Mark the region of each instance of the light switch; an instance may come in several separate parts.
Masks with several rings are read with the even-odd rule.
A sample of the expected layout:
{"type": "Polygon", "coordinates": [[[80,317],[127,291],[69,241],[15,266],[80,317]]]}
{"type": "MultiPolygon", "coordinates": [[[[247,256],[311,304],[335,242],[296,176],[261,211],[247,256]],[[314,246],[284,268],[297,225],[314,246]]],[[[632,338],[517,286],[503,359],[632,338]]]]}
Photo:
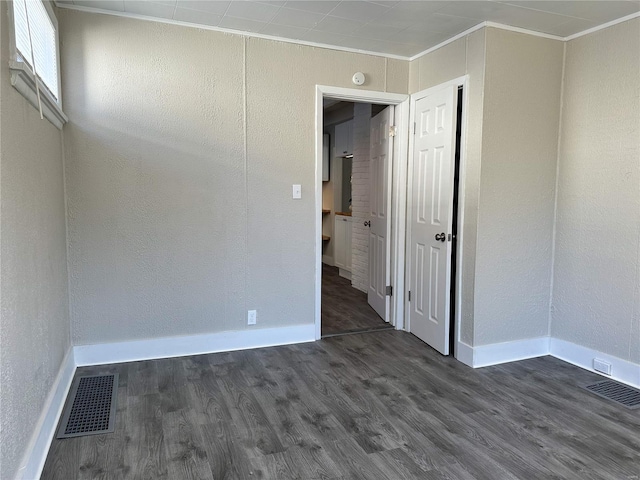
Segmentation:
{"type": "Polygon", "coordinates": [[[294,184],[293,186],[292,193],[293,199],[301,199],[301,185],[298,184],[294,184]]]}

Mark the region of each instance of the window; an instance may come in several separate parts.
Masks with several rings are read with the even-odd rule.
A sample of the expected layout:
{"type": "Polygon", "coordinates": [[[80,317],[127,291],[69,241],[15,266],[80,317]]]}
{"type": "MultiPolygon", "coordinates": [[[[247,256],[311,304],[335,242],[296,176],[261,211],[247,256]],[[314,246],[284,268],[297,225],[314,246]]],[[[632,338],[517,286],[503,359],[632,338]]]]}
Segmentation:
{"type": "Polygon", "coordinates": [[[49,120],[60,129],[67,119],[62,111],[59,76],[58,33],[58,25],[49,0],[13,0],[10,4],[10,16],[13,29],[10,66],[11,70],[11,83],[21,93],[49,120]]]}

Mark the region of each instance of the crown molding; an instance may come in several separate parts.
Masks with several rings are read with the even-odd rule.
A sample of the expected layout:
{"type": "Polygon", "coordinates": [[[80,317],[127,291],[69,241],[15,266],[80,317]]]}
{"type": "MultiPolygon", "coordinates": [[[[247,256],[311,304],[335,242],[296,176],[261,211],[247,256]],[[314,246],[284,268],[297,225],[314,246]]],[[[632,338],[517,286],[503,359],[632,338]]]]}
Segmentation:
{"type": "Polygon", "coordinates": [[[432,47],[409,58],[409,62],[417,59],[449,44],[474,32],[483,28],[489,27],[509,31],[560,41],[566,40],[562,37],[535,31],[488,21],[484,21],[432,47]]]}
{"type": "Polygon", "coordinates": [[[107,10],[69,4],[56,4],[58,8],[79,11],[89,13],[94,13],[154,22],[206,30],[252,38],[256,38],[318,48],[322,48],[350,53],[355,53],[399,60],[403,60],[408,61],[410,57],[365,50],[339,46],[275,36],[237,30],[213,26],[198,24],[171,19],[160,18],[126,12],[107,10]]]}
{"type": "Polygon", "coordinates": [[[486,22],[482,22],[438,44],[413,56],[409,57],[408,60],[411,61],[415,60],[447,45],[476,31],[486,26],[486,22]]]}
{"type": "Polygon", "coordinates": [[[409,58],[409,62],[415,60],[436,50],[445,46],[482,28],[489,27],[544,38],[566,42],[627,21],[640,17],[640,11],[626,16],[566,37],[558,36],[521,28],[488,21],[482,22],[461,33],[409,58]]]}
{"type": "Polygon", "coordinates": [[[566,38],[559,36],[531,30],[502,24],[489,21],[484,22],[484,26],[509,31],[544,38],[560,41],[564,41],[566,38]]]}
{"type": "Polygon", "coordinates": [[[566,37],[565,36],[564,41],[568,41],[587,35],[606,28],[640,17],[640,11],[635,13],[634,13],[609,22],[603,24],[566,37]]]}
{"type": "Polygon", "coordinates": [[[331,50],[368,55],[406,61],[413,61],[445,46],[478,30],[488,27],[549,39],[566,42],[630,20],[640,17],[640,11],[569,36],[563,37],[513,26],[487,21],[482,22],[438,44],[412,56],[404,56],[352,48],[275,36],[230,29],[156,17],[152,17],[133,13],[108,10],[68,4],[55,3],[58,8],[80,11],[88,13],[95,13],[154,22],[162,23],[206,30],[252,38],[256,38],[331,50]]]}

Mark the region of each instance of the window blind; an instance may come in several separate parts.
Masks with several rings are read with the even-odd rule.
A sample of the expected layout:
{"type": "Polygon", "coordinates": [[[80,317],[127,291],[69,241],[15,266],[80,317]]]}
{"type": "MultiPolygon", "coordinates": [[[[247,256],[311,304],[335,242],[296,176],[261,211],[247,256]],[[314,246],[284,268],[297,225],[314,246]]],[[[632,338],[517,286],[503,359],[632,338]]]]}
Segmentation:
{"type": "Polygon", "coordinates": [[[58,75],[57,66],[56,33],[55,28],[44,5],[41,0],[13,0],[13,6],[15,30],[16,48],[23,61],[33,68],[32,62],[35,62],[35,70],[38,76],[57,101],[58,97],[58,75]],[[30,47],[33,46],[33,53],[30,47]],[[30,42],[29,33],[31,37],[30,42]]]}

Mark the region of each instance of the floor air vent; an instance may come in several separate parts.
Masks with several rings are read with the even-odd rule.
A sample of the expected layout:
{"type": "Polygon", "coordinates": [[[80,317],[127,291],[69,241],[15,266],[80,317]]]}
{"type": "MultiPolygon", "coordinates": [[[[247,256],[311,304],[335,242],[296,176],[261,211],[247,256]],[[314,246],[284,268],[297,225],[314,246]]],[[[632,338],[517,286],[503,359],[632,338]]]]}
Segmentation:
{"type": "Polygon", "coordinates": [[[586,389],[597,395],[614,401],[630,409],[640,408],[640,391],[628,386],[609,380],[607,380],[584,386],[586,389]]]}
{"type": "Polygon", "coordinates": [[[74,382],[69,399],[74,399],[67,402],[56,438],[65,438],[114,432],[115,425],[115,415],[117,399],[118,374],[105,375],[80,376],[74,382]]]}

